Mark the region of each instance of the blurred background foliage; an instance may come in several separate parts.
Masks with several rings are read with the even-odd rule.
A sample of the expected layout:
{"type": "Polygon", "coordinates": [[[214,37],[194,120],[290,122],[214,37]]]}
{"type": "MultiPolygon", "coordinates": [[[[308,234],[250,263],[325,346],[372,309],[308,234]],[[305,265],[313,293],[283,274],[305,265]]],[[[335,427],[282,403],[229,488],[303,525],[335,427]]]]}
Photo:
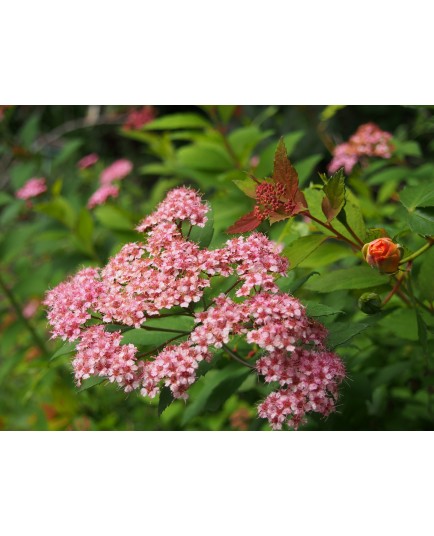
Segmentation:
{"type": "MultiPolygon", "coordinates": [[[[266,392],[254,377],[234,366],[216,366],[191,387],[189,402],[177,401],[158,416],[158,400],[150,401],[135,393],[128,395],[108,383],[80,390],[74,386],[69,354],[61,343],[50,341],[42,300],[45,292],[84,265],[101,265],[124,244],[141,238],[133,228],[175,185],[186,184],[198,188],[212,205],[215,229],[211,247],[219,247],[228,237],[225,230],[254,205],[240,188],[249,172],[261,177],[270,176],[277,140],[284,135],[287,151],[299,175],[300,184],[311,197],[317,195],[318,172],[326,172],[334,146],[348,139],[362,123],[373,122],[392,134],[396,152],[391,160],[372,160],[356,167],[347,182],[368,228],[383,227],[410,251],[419,248],[418,233],[434,235],[434,217],[430,207],[415,215],[399,203],[399,192],[406,186],[419,188],[433,183],[434,171],[434,106],[160,106],[152,108],[148,120],[131,125],[131,113],[141,107],[109,106],[3,106],[0,121],[0,318],[0,430],[269,430],[268,425],[256,418],[256,406],[266,392]],[[120,183],[120,196],[90,210],[87,201],[97,188],[101,171],[120,157],[133,162],[133,172],[120,183]],[[49,191],[26,202],[14,194],[32,177],[46,177],[49,191]],[[99,161],[89,169],[80,169],[76,163],[88,153],[98,153],[99,161]]],[[[360,257],[350,255],[347,246],[332,240],[311,247],[308,255],[294,246],[288,255],[292,265],[285,285],[327,324],[349,372],[341,391],[338,412],[326,419],[312,416],[302,429],[334,430],[432,430],[434,416],[433,397],[434,383],[432,325],[434,249],[414,264],[416,298],[425,304],[419,320],[412,309],[392,299],[388,310],[369,317],[357,308],[358,297],[365,291],[387,292],[387,283],[370,277],[355,284],[346,271],[360,264],[360,257]]],[[[260,228],[287,247],[310,233],[309,223],[299,218],[260,228]]]]}

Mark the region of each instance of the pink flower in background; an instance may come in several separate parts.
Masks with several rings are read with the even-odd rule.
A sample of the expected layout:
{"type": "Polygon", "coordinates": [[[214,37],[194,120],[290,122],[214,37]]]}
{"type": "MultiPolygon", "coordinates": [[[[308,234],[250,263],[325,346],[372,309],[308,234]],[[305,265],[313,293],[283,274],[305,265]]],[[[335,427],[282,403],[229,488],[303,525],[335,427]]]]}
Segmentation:
{"type": "Polygon", "coordinates": [[[99,158],[99,157],[96,153],[92,153],[85,156],[81,159],[78,161],[77,166],[79,169],[86,169],[93,166],[94,165],[98,162],[99,158]]]}
{"type": "Polygon", "coordinates": [[[332,160],[329,165],[328,169],[329,173],[333,173],[343,166],[346,174],[350,173],[362,156],[383,158],[387,159],[391,157],[393,148],[391,142],[392,134],[382,130],[374,123],[367,123],[359,127],[356,132],[352,135],[347,143],[340,144],[335,147],[332,160]]]}
{"type": "Polygon", "coordinates": [[[25,318],[28,319],[34,316],[41,303],[40,299],[34,298],[33,298],[26,303],[22,310],[22,313],[25,318]]]}
{"type": "Polygon", "coordinates": [[[133,109],[129,111],[127,118],[123,126],[124,130],[138,130],[148,123],[155,119],[155,109],[151,106],[144,106],[139,109],[133,109]]]}
{"type": "Polygon", "coordinates": [[[118,196],[119,192],[119,188],[110,184],[101,186],[98,190],[96,190],[90,198],[87,205],[88,208],[91,209],[98,205],[104,204],[110,196],[114,198],[118,196]]]}
{"type": "Polygon", "coordinates": [[[100,179],[100,184],[105,185],[111,184],[114,180],[120,180],[126,177],[132,171],[133,167],[132,162],[126,159],[119,159],[106,168],[101,172],[100,179]]]}
{"type": "Polygon", "coordinates": [[[43,193],[47,190],[46,182],[46,178],[32,178],[27,181],[25,185],[15,193],[16,198],[22,199],[26,200],[37,196],[43,193]]]}

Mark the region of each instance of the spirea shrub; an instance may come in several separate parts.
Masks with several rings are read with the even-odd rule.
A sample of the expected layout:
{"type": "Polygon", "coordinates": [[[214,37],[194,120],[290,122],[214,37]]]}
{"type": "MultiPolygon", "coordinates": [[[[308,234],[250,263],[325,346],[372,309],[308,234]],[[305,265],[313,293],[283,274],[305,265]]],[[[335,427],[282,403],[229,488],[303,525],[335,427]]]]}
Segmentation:
{"type": "Polygon", "coordinates": [[[137,230],[143,233],[143,241],[127,244],[102,268],[85,268],[47,293],[45,301],[53,337],[78,342],[72,364],[77,385],[91,376],[106,378],[127,392],[135,390],[148,397],[157,397],[164,385],[175,398],[188,399],[188,388],[195,382],[199,364],[203,361],[211,363],[217,351],[224,353],[277,387],[258,407],[259,416],[267,419],[273,429],[280,429],[284,423],[293,428],[304,422],[306,413],[313,411],[326,416],[335,409],[339,385],[345,376],[345,369],[340,357],[326,348],[327,331],[322,325],[308,317],[304,306],[298,299],[279,290],[275,280],[286,275],[289,261],[281,255],[281,247],[258,232],[228,240],[222,248],[212,250],[195,241],[193,229],[205,227],[209,207],[195,190],[183,187],[170,191],[154,212],[138,225],[137,230]],[[194,323],[191,331],[160,329],[171,336],[164,344],[147,351],[122,339],[132,329],[152,332],[160,328],[146,326],[148,321],[177,315],[191,318],[194,323]],[[244,357],[236,351],[234,341],[241,338],[252,348],[244,357]],[[209,293],[222,278],[231,278],[223,292],[209,293]],[[247,360],[252,354],[257,358],[247,360]]]}

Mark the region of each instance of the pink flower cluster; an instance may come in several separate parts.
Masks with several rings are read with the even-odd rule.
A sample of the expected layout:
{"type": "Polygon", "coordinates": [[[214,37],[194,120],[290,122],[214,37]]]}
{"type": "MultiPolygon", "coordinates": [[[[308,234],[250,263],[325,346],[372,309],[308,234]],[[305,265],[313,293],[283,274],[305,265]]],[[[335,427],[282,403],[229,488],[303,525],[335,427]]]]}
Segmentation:
{"type": "MultiPolygon", "coordinates": [[[[133,165],[128,159],[119,159],[102,171],[100,177],[100,186],[92,195],[89,200],[87,205],[89,209],[91,209],[98,205],[104,204],[109,197],[116,198],[119,194],[119,187],[113,184],[114,181],[123,179],[133,170],[133,165]]],[[[84,158],[89,158],[93,155],[87,155],[89,156],[84,158]]]]}
{"type": "Polygon", "coordinates": [[[22,199],[26,200],[37,196],[43,193],[47,190],[46,182],[46,178],[30,178],[25,184],[22,188],[17,191],[15,195],[17,199],[22,199]]]}
{"type": "Polygon", "coordinates": [[[356,132],[350,138],[348,142],[340,144],[336,146],[333,154],[333,158],[329,165],[328,170],[332,174],[343,166],[345,173],[349,174],[358,161],[363,157],[377,157],[387,159],[391,157],[393,148],[391,142],[392,134],[382,130],[375,123],[368,123],[360,126],[356,132]]]}
{"type": "Polygon", "coordinates": [[[80,169],[86,169],[93,166],[98,162],[99,158],[99,157],[96,153],[92,153],[85,156],[78,161],[77,166],[80,169]]]}
{"type": "Polygon", "coordinates": [[[139,368],[136,362],[136,347],[132,344],[121,345],[121,332],[105,332],[103,325],[95,325],[84,331],[81,340],[77,345],[77,353],[73,361],[73,364],[77,385],[81,385],[82,380],[86,379],[92,376],[106,377],[110,382],[114,382],[123,387],[126,392],[131,391],[139,386],[140,382],[140,375],[139,368]]]}
{"type": "Polygon", "coordinates": [[[335,405],[338,395],[338,386],[345,376],[345,369],[342,362],[338,356],[331,352],[298,347],[290,355],[282,350],[275,350],[260,358],[256,363],[256,367],[259,373],[265,377],[266,382],[277,382],[285,388],[273,392],[258,406],[258,413],[260,417],[268,419],[273,429],[281,429],[284,422],[291,427],[296,428],[305,421],[305,414],[310,411],[314,411],[326,416],[335,409],[335,405]]]}
{"type": "Polygon", "coordinates": [[[155,397],[163,385],[170,389],[174,398],[188,398],[187,390],[195,380],[199,363],[204,360],[211,361],[213,349],[225,348],[233,336],[242,337],[256,349],[266,353],[257,361],[256,370],[268,381],[278,381],[283,388],[273,393],[259,406],[259,415],[267,418],[274,428],[280,428],[285,421],[295,428],[303,421],[306,411],[316,411],[325,415],[334,409],[338,385],[346,373],[338,356],[326,350],[325,341],[327,334],[325,328],[307,317],[304,306],[295,298],[279,291],[274,279],[287,273],[288,261],[280,255],[281,248],[259,233],[231,239],[220,249],[208,250],[183,235],[183,221],[204,227],[209,208],[194,190],[183,187],[170,191],[165,200],[138,227],[147,235],[144,242],[127,244],[101,269],[87,268],[47,293],[45,303],[49,308],[48,317],[53,329],[53,336],[71,340],[80,339],[73,365],[77,383],[93,375],[105,377],[127,390],[140,389],[144,396],[155,397]],[[190,333],[175,331],[165,347],[141,355],[133,344],[123,345],[121,332],[105,332],[104,323],[114,323],[138,329],[151,329],[143,325],[149,318],[158,318],[174,307],[179,307],[197,323],[190,333]],[[235,282],[207,304],[202,299],[215,275],[236,278],[235,282]],[[101,319],[101,325],[88,326],[91,316],[101,319]],[[170,344],[171,339],[184,338],[180,344],[170,344]],[[233,291],[235,298],[228,296],[233,291]]]}
{"type": "Polygon", "coordinates": [[[138,109],[133,109],[129,111],[127,118],[123,126],[124,130],[138,130],[147,124],[155,119],[155,111],[153,107],[148,105],[149,106],[144,106],[138,109]]]}

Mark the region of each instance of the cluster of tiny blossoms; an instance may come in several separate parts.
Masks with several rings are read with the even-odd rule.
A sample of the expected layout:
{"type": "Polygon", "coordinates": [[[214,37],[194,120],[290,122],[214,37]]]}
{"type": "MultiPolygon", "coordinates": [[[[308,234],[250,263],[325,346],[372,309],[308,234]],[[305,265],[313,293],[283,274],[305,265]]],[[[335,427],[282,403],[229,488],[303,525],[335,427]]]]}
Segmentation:
{"type": "Polygon", "coordinates": [[[26,182],[24,186],[17,191],[15,195],[17,199],[22,199],[26,200],[35,197],[44,193],[47,189],[46,182],[46,178],[31,178],[26,182]]]}
{"type": "Polygon", "coordinates": [[[373,123],[368,123],[360,126],[356,132],[349,138],[348,142],[337,145],[334,150],[333,157],[328,169],[330,173],[336,172],[339,168],[344,167],[345,173],[349,174],[358,161],[363,157],[377,157],[387,159],[391,157],[393,148],[391,142],[392,134],[382,130],[373,123]]]}
{"type": "Polygon", "coordinates": [[[326,332],[323,326],[307,317],[304,306],[295,298],[280,291],[274,279],[287,273],[288,261],[280,255],[282,248],[260,233],[230,239],[221,249],[209,250],[189,239],[188,224],[204,227],[209,209],[195,190],[183,187],[170,191],[154,212],[140,223],[137,229],[146,234],[143,242],[126,244],[102,269],[86,268],[48,292],[45,302],[53,336],[72,341],[79,340],[73,366],[77,384],[91,376],[99,376],[117,384],[127,392],[138,388],[144,396],[155,397],[163,386],[169,387],[174,398],[187,399],[189,386],[195,381],[199,363],[204,360],[210,362],[213,350],[222,348],[264,376],[266,382],[277,382],[280,387],[258,406],[259,416],[267,418],[273,428],[278,429],[285,423],[296,428],[309,410],[327,415],[335,408],[337,389],[345,374],[341,358],[325,349],[326,332]],[[107,323],[145,330],[158,328],[146,326],[146,320],[164,317],[174,307],[183,309],[182,314],[194,320],[195,325],[191,332],[169,331],[167,345],[142,353],[133,344],[123,344],[121,331],[108,330],[107,323]],[[243,337],[259,357],[254,365],[246,362],[228,346],[234,336],[243,337]],[[215,276],[232,277],[231,286],[211,301],[203,295],[215,276]],[[183,338],[182,343],[171,342],[183,338]]]}
{"type": "MultiPolygon", "coordinates": [[[[119,159],[103,170],[100,175],[100,186],[92,195],[89,200],[87,205],[89,209],[91,209],[98,205],[104,204],[109,197],[116,198],[119,194],[119,187],[113,183],[123,179],[133,170],[133,165],[128,159],[119,159]]],[[[89,155],[81,160],[79,166],[82,169],[96,163],[91,160],[93,155],[89,155]]]]}

